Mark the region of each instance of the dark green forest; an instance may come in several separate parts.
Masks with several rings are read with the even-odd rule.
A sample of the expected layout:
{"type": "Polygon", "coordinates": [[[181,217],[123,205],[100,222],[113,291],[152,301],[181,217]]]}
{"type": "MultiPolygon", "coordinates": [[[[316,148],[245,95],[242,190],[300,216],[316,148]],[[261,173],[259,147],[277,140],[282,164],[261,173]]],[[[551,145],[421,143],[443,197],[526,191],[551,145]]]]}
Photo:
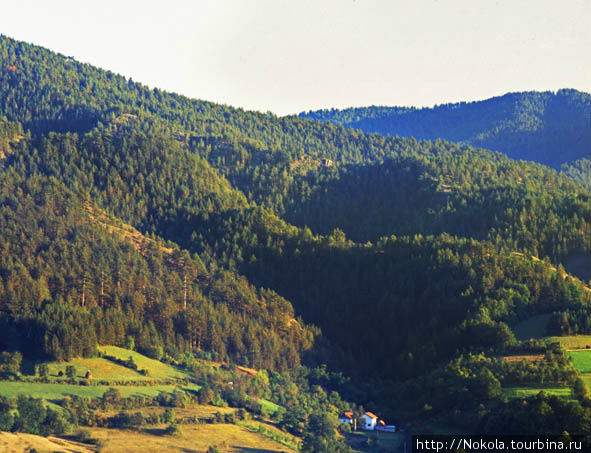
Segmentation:
{"type": "Polygon", "coordinates": [[[235,273],[204,264],[198,256],[182,252],[174,245],[143,237],[135,244],[125,238],[125,230],[120,221],[100,215],[100,211],[73,194],[55,180],[33,175],[24,181],[11,170],[1,174],[0,223],[2,228],[0,270],[2,281],[0,296],[3,328],[0,334],[0,342],[6,348],[32,354],[40,347],[42,352],[58,359],[96,355],[96,343],[123,345],[129,335],[134,336],[137,348],[150,356],[160,356],[167,348],[181,353],[192,350],[209,352],[213,358],[269,369],[285,370],[299,365],[299,354],[311,347],[316,332],[296,319],[291,304],[273,291],[255,288],[235,273]]]}
{"type": "MultiPolygon", "coordinates": [[[[573,90],[503,96],[489,106],[473,103],[428,110],[382,109],[335,111],[283,118],[187,98],[158,90],[38,47],[0,36],[0,349],[63,359],[96,354],[96,343],[122,345],[132,336],[139,351],[156,358],[188,352],[226,362],[284,372],[323,364],[349,378],[330,383],[325,375],[318,377],[319,384],[384,413],[395,413],[394,406],[437,414],[456,406],[458,423],[474,414],[492,430],[501,414],[513,410],[496,389],[501,384],[548,382],[574,386],[576,372],[561,351],[516,338],[513,326],[536,315],[548,315],[546,334],[591,333],[591,293],[581,272],[570,274],[572,257],[591,253],[591,202],[584,159],[563,173],[538,163],[517,161],[485,147],[555,166],[587,155],[568,140],[589,117],[589,96],[573,90]],[[409,127],[441,112],[441,120],[433,121],[433,134],[403,139],[344,127],[394,116],[409,127]],[[503,365],[498,355],[531,352],[547,354],[543,365],[503,365]],[[515,147],[514,154],[494,143],[515,147]]],[[[537,401],[565,411],[561,403],[541,395],[537,401]]],[[[581,418],[590,417],[588,404],[581,398],[581,418]]],[[[565,429],[558,421],[551,429],[560,433],[565,429]]]]}
{"type": "Polygon", "coordinates": [[[591,140],[591,95],[571,89],[562,89],[555,92],[533,92],[511,93],[481,101],[454,103],[435,106],[431,108],[409,108],[373,106],[339,110],[329,109],[301,113],[301,117],[323,121],[328,121],[370,133],[374,132],[386,135],[409,137],[432,140],[440,138],[502,152],[512,158],[538,162],[556,168],[565,163],[589,156],[591,140]]]}

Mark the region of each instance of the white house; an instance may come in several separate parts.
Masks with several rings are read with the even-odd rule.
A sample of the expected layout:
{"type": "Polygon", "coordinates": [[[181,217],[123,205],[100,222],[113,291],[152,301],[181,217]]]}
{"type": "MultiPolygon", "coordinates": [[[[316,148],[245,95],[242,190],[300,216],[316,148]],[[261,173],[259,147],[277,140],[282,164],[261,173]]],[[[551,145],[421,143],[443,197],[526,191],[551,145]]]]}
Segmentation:
{"type": "Polygon", "coordinates": [[[350,412],[345,412],[339,416],[339,424],[348,423],[346,424],[353,425],[353,412],[352,412],[348,411],[350,412]]]}
{"type": "Polygon", "coordinates": [[[374,414],[370,412],[366,412],[360,417],[360,421],[364,421],[363,422],[360,426],[361,429],[369,431],[374,430],[378,421],[378,417],[374,414]]]}

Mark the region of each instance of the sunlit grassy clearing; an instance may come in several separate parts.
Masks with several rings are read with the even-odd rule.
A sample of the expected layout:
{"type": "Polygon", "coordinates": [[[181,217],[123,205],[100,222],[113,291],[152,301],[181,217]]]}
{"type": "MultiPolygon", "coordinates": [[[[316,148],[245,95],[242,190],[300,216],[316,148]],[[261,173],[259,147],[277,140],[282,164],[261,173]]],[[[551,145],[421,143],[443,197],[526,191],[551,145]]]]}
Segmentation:
{"type": "Polygon", "coordinates": [[[587,345],[591,345],[591,335],[575,335],[573,336],[558,336],[546,337],[546,342],[559,342],[563,348],[568,349],[585,349],[587,345]]]}
{"type": "Polygon", "coordinates": [[[165,425],[145,429],[139,432],[130,430],[115,430],[100,428],[90,428],[92,436],[104,441],[103,453],[133,452],[144,453],[150,451],[205,451],[210,446],[215,445],[220,452],[258,451],[279,452],[291,451],[286,446],[266,438],[260,434],[252,432],[241,426],[230,424],[200,424],[198,425],[181,425],[182,436],[176,437],[161,435],[165,425]]]}
{"type": "Polygon", "coordinates": [[[509,387],[507,388],[503,388],[503,391],[507,397],[512,398],[520,398],[529,397],[537,394],[541,391],[545,392],[546,394],[564,397],[568,399],[572,399],[573,397],[571,388],[565,387],[509,387]]]}
{"type": "Polygon", "coordinates": [[[574,366],[582,373],[591,373],[591,350],[585,350],[583,351],[569,351],[568,354],[573,358],[574,366]]]}
{"type": "MultiPolygon", "coordinates": [[[[2,381],[0,384],[0,396],[15,397],[22,394],[47,400],[53,400],[60,399],[68,395],[74,395],[94,398],[101,397],[110,386],[94,385],[84,386],[72,384],[56,384],[42,383],[12,382],[2,381]]],[[[154,397],[161,391],[172,392],[177,389],[181,389],[197,391],[200,386],[184,386],[180,387],[172,385],[138,386],[130,385],[128,386],[112,386],[120,390],[123,397],[139,396],[148,397],[154,397]]]]}
{"type": "Polygon", "coordinates": [[[99,350],[104,353],[115,357],[122,360],[126,360],[132,357],[139,369],[146,369],[150,371],[149,379],[183,379],[191,376],[189,374],[175,367],[147,357],[137,352],[114,346],[99,346],[99,350]]]}

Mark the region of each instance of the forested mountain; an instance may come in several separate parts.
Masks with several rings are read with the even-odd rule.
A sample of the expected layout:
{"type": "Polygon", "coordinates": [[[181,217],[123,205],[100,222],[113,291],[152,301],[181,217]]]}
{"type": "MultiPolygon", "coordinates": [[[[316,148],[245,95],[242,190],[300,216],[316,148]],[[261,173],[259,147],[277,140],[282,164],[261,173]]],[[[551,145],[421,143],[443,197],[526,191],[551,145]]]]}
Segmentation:
{"type": "Polygon", "coordinates": [[[556,92],[532,92],[512,93],[482,101],[440,105],[430,108],[371,107],[312,111],[300,114],[301,117],[330,122],[369,132],[432,140],[440,138],[502,152],[515,159],[530,160],[557,168],[563,163],[590,156],[591,150],[591,95],[571,89],[563,89],[556,92]]]}
{"type": "Polygon", "coordinates": [[[299,363],[299,354],[312,346],[314,331],[295,320],[292,305],[272,291],[256,290],[245,279],[225,270],[206,266],[197,255],[191,256],[162,242],[144,237],[131,228],[103,214],[87,200],[82,200],[54,180],[39,176],[23,179],[10,170],[0,175],[0,224],[2,229],[0,263],[0,311],[3,315],[0,342],[1,349],[18,349],[29,353],[40,350],[57,359],[96,355],[96,343],[123,345],[128,334],[134,336],[139,349],[151,355],[161,355],[163,347],[184,351],[193,349],[209,351],[216,358],[271,369],[288,369],[299,363]]]}
{"type": "MultiPolygon", "coordinates": [[[[220,360],[277,370],[291,370],[302,361],[327,364],[376,385],[359,386],[357,397],[387,406],[393,403],[382,382],[415,380],[430,388],[447,385],[449,364],[460,357],[533,350],[544,346],[517,341],[511,326],[532,316],[546,315],[548,333],[591,333],[590,291],[582,281],[566,273],[561,264],[574,255],[591,252],[591,198],[587,186],[540,164],[515,161],[501,154],[443,140],[429,141],[369,134],[325,122],[244,111],[157,90],[38,47],[0,37],[0,122],[0,223],[3,232],[0,245],[0,348],[42,352],[60,358],[93,353],[96,341],[119,344],[131,335],[142,350],[158,356],[158,348],[207,353],[220,360]]],[[[588,105],[587,95],[568,90],[557,94],[513,95],[496,99],[493,120],[507,125],[493,133],[486,114],[477,115],[491,140],[507,136],[498,131],[531,129],[540,133],[517,149],[525,153],[554,129],[564,131],[568,116],[588,105]],[[506,104],[536,105],[538,115],[514,115],[506,104]]],[[[573,383],[568,361],[551,356],[552,382],[573,383]]],[[[470,362],[480,375],[469,377],[475,385],[509,372],[500,365],[487,365],[487,372],[470,362]]],[[[477,103],[445,108],[452,112],[485,108],[477,103]]],[[[532,380],[548,370],[536,367],[523,375],[532,380]]],[[[395,113],[402,118],[421,111],[401,109],[395,113]]],[[[568,149],[569,159],[585,155],[568,149]]],[[[557,157],[543,148],[540,155],[557,157]]]]}

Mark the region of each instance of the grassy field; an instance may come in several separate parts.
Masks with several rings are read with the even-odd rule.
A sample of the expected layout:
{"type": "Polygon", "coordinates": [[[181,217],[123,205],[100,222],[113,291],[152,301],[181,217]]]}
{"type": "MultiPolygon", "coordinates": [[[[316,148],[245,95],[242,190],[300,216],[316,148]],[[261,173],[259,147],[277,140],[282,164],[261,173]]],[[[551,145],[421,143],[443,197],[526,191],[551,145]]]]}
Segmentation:
{"type": "Polygon", "coordinates": [[[540,391],[544,391],[546,393],[550,395],[554,395],[563,397],[569,399],[573,399],[572,391],[571,388],[565,387],[511,387],[507,388],[503,388],[503,391],[507,397],[512,398],[522,398],[537,395],[540,391]]]}
{"type": "MultiPolygon", "coordinates": [[[[179,418],[191,417],[204,418],[209,418],[216,413],[224,414],[236,412],[236,408],[224,407],[220,407],[209,405],[201,405],[193,404],[195,405],[190,405],[184,408],[173,408],[176,417],[179,418]]],[[[168,408],[164,407],[157,407],[154,406],[150,407],[139,408],[133,411],[138,411],[146,416],[154,414],[160,415],[168,408]]]]}
{"type": "Polygon", "coordinates": [[[301,439],[291,434],[281,430],[271,423],[252,420],[238,422],[239,425],[244,427],[250,431],[256,432],[265,437],[278,442],[290,449],[297,449],[301,439]]]}
{"type": "Polygon", "coordinates": [[[129,430],[116,430],[101,428],[90,428],[93,437],[101,440],[103,445],[101,452],[106,453],[138,453],[167,451],[176,452],[201,452],[207,450],[209,446],[215,445],[220,452],[279,452],[294,451],[281,444],[266,438],[243,427],[231,424],[201,424],[199,425],[181,425],[182,436],[174,437],[163,435],[165,425],[157,425],[137,431],[129,430]]]}
{"type": "Polygon", "coordinates": [[[574,366],[582,373],[591,373],[591,350],[583,350],[579,351],[568,351],[569,356],[573,358],[574,366]]]}
{"type": "Polygon", "coordinates": [[[150,374],[148,379],[184,379],[190,377],[185,371],[172,366],[150,358],[136,352],[115,346],[99,346],[99,350],[104,353],[115,357],[122,360],[128,360],[131,356],[140,369],[148,369],[150,374]]]}
{"type": "Polygon", "coordinates": [[[96,451],[83,444],[51,436],[47,438],[31,434],[0,432],[0,451],[5,452],[28,452],[32,451],[43,452],[59,452],[82,453],[91,453],[96,451]]]}
{"type": "Polygon", "coordinates": [[[153,379],[142,375],[136,371],[102,358],[96,357],[92,358],[74,359],[67,363],[53,362],[47,363],[50,377],[57,377],[60,370],[65,377],[65,371],[67,366],[71,365],[75,367],[77,372],[76,378],[80,379],[84,378],[86,371],[91,371],[93,379],[104,380],[131,380],[136,381],[153,379]]]}
{"type": "MultiPolygon", "coordinates": [[[[61,370],[64,374],[67,366],[73,365],[77,372],[76,381],[82,380],[88,369],[92,375],[91,381],[112,381],[113,385],[80,385],[67,383],[65,375],[62,382],[54,383],[11,381],[0,381],[0,395],[13,398],[21,394],[43,399],[49,406],[61,410],[57,404],[65,397],[74,395],[93,398],[100,397],[111,387],[117,388],[124,397],[138,396],[153,397],[162,391],[171,392],[179,389],[194,394],[200,390],[200,385],[170,385],[169,382],[189,378],[190,374],[173,366],[151,359],[136,352],[113,346],[100,346],[101,353],[123,360],[133,359],[140,370],[148,370],[150,375],[144,376],[134,370],[102,357],[75,359],[69,362],[48,362],[50,378],[55,379],[61,370]],[[115,385],[116,381],[127,381],[132,385],[115,385]],[[140,385],[145,380],[154,381],[146,385],[140,385]]],[[[221,452],[256,452],[292,451],[290,447],[298,444],[301,440],[277,429],[272,423],[250,420],[239,425],[229,424],[215,424],[181,425],[182,435],[172,437],[164,434],[165,425],[148,426],[137,431],[91,428],[91,435],[100,441],[102,452],[164,451],[203,451],[215,444],[221,452]],[[258,432],[263,427],[265,432],[258,432]]],[[[46,438],[28,440],[19,435],[0,438],[0,451],[22,451],[27,448],[35,448],[39,451],[57,451],[46,438]]],[[[209,418],[216,412],[226,414],[237,409],[194,404],[186,408],[175,408],[175,416],[181,420],[194,417],[209,418]]],[[[85,452],[84,445],[78,447],[75,442],[70,445],[64,439],[54,439],[58,446],[62,442],[64,451],[85,452]]],[[[261,403],[269,414],[275,414],[282,407],[261,398],[261,403]]],[[[137,410],[145,414],[159,414],[165,410],[161,407],[145,407],[137,410]]],[[[32,375],[38,362],[25,363],[23,370],[25,375],[32,375]]]]}
{"type": "Polygon", "coordinates": [[[272,415],[274,414],[282,408],[278,405],[270,401],[264,399],[260,399],[259,401],[268,414],[272,415]]]}
{"type": "MultiPolygon", "coordinates": [[[[146,452],[203,452],[210,446],[216,446],[220,452],[290,452],[294,451],[287,446],[272,440],[258,433],[241,426],[230,424],[202,424],[198,425],[181,425],[181,436],[171,436],[163,434],[167,425],[152,425],[138,430],[120,430],[101,428],[87,428],[93,438],[101,442],[101,452],[107,453],[146,452]]],[[[0,452],[21,452],[35,450],[41,452],[55,452],[88,453],[96,451],[92,446],[53,436],[47,438],[29,434],[0,432],[0,452]]],[[[199,407],[200,415],[207,416],[220,409],[210,406],[199,407]]],[[[183,411],[191,415],[196,415],[192,409],[175,410],[178,416],[183,411]]],[[[299,440],[291,435],[275,430],[281,435],[292,439],[299,440]]]]}
{"type": "MultiPolygon", "coordinates": [[[[290,447],[299,443],[301,439],[280,430],[273,423],[250,419],[243,421],[236,422],[239,426],[256,435],[273,441],[286,447],[282,451],[290,450],[290,447]],[[264,428],[264,433],[259,432],[259,427],[264,428]]],[[[210,419],[217,413],[224,414],[235,413],[238,409],[227,407],[218,407],[210,405],[202,405],[192,404],[184,408],[174,408],[175,418],[181,420],[188,418],[210,419]]],[[[146,407],[137,409],[145,416],[152,415],[160,415],[168,408],[162,407],[146,407]]],[[[158,434],[160,429],[165,427],[154,427],[140,430],[145,433],[150,434],[158,434]]],[[[115,410],[108,412],[102,412],[103,415],[111,416],[119,411],[115,410]]],[[[191,429],[193,425],[186,425],[180,424],[181,428],[184,432],[186,428],[191,429]]],[[[210,426],[205,423],[198,426],[203,427],[210,426]]],[[[215,440],[213,439],[206,439],[209,441],[215,440]]],[[[241,451],[239,450],[228,450],[231,451],[241,451]]],[[[135,408],[132,412],[136,412],[135,408]]]]}
{"type": "MultiPolygon", "coordinates": [[[[287,445],[298,443],[299,439],[280,431],[271,424],[250,420],[249,427],[230,424],[217,424],[181,425],[182,435],[173,437],[164,434],[165,425],[148,426],[137,431],[91,428],[92,437],[101,440],[102,452],[169,451],[204,451],[211,445],[216,445],[221,452],[255,452],[293,451],[287,445]],[[278,437],[288,444],[278,442],[269,438],[270,434],[278,437]],[[266,433],[262,434],[255,431],[259,425],[264,426],[266,433]]],[[[24,394],[43,399],[51,405],[67,395],[76,395],[90,397],[100,397],[109,386],[82,386],[78,385],[11,382],[1,382],[0,387],[0,395],[11,397],[24,394]]],[[[78,450],[78,444],[54,438],[52,442],[36,435],[29,439],[24,435],[7,435],[0,437],[0,451],[24,451],[28,448],[35,448],[39,451],[58,451],[87,452],[83,445],[78,450]],[[58,448],[61,444],[64,449],[58,448]]],[[[138,386],[113,386],[120,390],[123,396],[155,396],[162,390],[170,392],[180,388],[186,391],[197,391],[200,387],[196,385],[178,386],[168,385],[138,386]]],[[[223,414],[235,412],[234,408],[205,405],[191,405],[185,408],[174,408],[176,419],[182,419],[188,417],[209,418],[216,412],[223,414]]],[[[147,407],[136,409],[145,415],[162,413],[165,409],[161,407],[147,407]]],[[[277,410],[279,406],[266,402],[267,407],[277,410]]]]}
{"type": "MultiPolygon", "coordinates": [[[[48,384],[44,383],[10,382],[4,381],[0,383],[0,396],[13,397],[23,394],[50,401],[62,399],[65,395],[73,395],[89,397],[101,397],[110,386],[83,386],[72,384],[48,384]]],[[[171,392],[177,389],[182,389],[188,391],[197,391],[200,387],[196,385],[181,386],[181,387],[170,385],[140,386],[129,385],[127,386],[113,386],[121,391],[122,396],[126,397],[135,396],[143,396],[152,397],[157,395],[161,391],[171,392]]]]}
{"type": "MultiPolygon", "coordinates": [[[[90,371],[94,380],[115,381],[145,381],[164,380],[171,381],[190,378],[190,374],[173,366],[149,358],[137,352],[113,346],[99,346],[100,351],[121,360],[126,360],[132,357],[139,370],[148,370],[149,374],[145,376],[137,371],[107,359],[99,357],[87,358],[75,358],[68,362],[45,362],[49,368],[49,374],[51,378],[57,378],[60,370],[65,377],[66,366],[75,366],[77,373],[76,379],[83,379],[86,373],[90,371]]],[[[27,360],[23,365],[22,370],[24,375],[33,375],[35,366],[41,362],[34,363],[27,360]]]]}
{"type": "Polygon", "coordinates": [[[573,360],[575,368],[581,373],[581,378],[587,385],[591,387],[591,350],[576,350],[572,351],[567,352],[573,360]]]}
{"type": "MultiPolygon", "coordinates": [[[[88,370],[92,375],[91,381],[127,381],[133,383],[133,381],[173,381],[190,378],[190,374],[183,370],[147,357],[134,351],[114,346],[99,346],[100,352],[122,360],[132,358],[140,370],[149,370],[149,375],[145,376],[134,370],[107,359],[100,357],[74,359],[68,362],[47,362],[51,379],[57,378],[60,371],[64,374],[63,383],[54,383],[50,384],[21,382],[1,382],[0,387],[0,395],[4,396],[15,397],[19,394],[25,394],[44,399],[49,402],[61,399],[66,395],[74,395],[90,397],[100,397],[110,387],[106,385],[95,385],[83,386],[67,383],[65,376],[66,367],[71,365],[75,367],[77,372],[76,379],[83,379],[88,370]]],[[[119,389],[124,397],[135,396],[155,396],[161,391],[171,392],[177,387],[166,383],[147,386],[143,385],[110,385],[119,389]]],[[[282,408],[271,401],[260,398],[260,402],[268,414],[273,415],[282,408]]],[[[195,393],[201,388],[197,385],[181,385],[183,389],[195,393]]],[[[36,363],[31,362],[25,365],[26,370],[25,374],[32,374],[36,363]]]]}
{"type": "Polygon", "coordinates": [[[560,336],[546,337],[546,342],[559,342],[563,348],[568,349],[585,349],[587,345],[591,345],[591,335],[575,335],[573,336],[560,336]]]}

